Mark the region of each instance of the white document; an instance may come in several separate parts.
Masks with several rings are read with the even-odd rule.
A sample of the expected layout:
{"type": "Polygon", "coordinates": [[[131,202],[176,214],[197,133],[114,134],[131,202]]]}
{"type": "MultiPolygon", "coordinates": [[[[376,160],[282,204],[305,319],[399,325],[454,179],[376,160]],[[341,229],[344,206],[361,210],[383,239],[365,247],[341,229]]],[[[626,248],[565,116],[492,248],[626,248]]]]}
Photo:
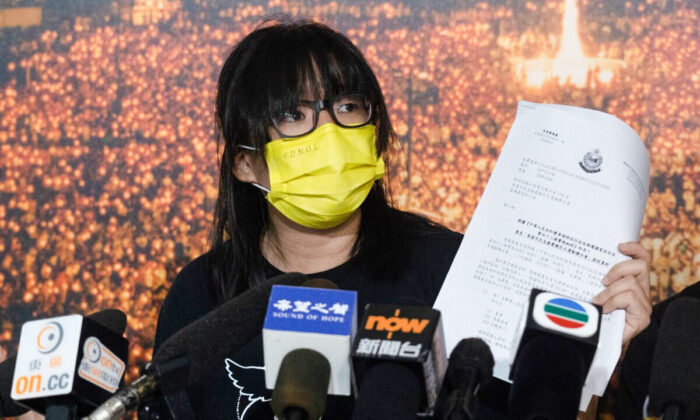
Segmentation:
{"type": "MultiPolygon", "coordinates": [[[[597,111],[570,106],[539,104],[520,101],[516,118],[492,174],[436,301],[435,308],[442,312],[448,352],[463,338],[480,337],[488,343],[495,359],[494,376],[507,381],[519,337],[516,336],[520,318],[526,312],[530,292],[533,287],[587,301],[603,290],[602,278],[613,265],[628,258],[617,251],[619,243],[638,239],[648,194],[649,164],[647,152],[641,140],[634,130],[616,117],[597,111]]],[[[593,394],[602,395],[620,355],[625,313],[619,310],[603,317],[599,345],[583,390],[580,409],[585,410],[593,394]]]]}

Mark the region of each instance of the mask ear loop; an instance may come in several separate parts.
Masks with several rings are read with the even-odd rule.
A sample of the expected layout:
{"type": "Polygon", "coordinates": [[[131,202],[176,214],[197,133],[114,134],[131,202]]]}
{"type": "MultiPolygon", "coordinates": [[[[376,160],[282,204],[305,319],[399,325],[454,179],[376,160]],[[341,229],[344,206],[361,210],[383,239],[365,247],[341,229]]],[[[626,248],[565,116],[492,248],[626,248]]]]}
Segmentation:
{"type": "Polygon", "coordinates": [[[269,189],[265,187],[260,184],[253,182],[251,182],[251,186],[252,185],[256,187],[266,193],[270,193],[271,192],[270,189],[269,189]]]}
{"type": "MultiPolygon", "coordinates": [[[[253,182],[250,184],[256,187],[266,193],[271,193],[270,189],[269,189],[265,187],[260,184],[253,182]]],[[[258,151],[258,149],[252,146],[246,145],[237,145],[237,147],[248,150],[253,151],[258,151]]]]}
{"type": "Polygon", "coordinates": [[[248,150],[254,151],[258,151],[258,149],[252,146],[246,145],[237,145],[236,147],[248,150]]]}

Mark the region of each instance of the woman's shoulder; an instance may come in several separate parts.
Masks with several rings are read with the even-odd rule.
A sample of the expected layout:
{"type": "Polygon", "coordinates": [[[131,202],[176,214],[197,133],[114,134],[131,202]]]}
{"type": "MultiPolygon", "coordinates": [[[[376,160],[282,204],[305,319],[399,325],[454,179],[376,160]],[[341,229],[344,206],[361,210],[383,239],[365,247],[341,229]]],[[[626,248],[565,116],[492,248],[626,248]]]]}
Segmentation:
{"type": "Polygon", "coordinates": [[[185,304],[189,304],[194,303],[199,304],[206,302],[208,306],[210,300],[215,300],[215,296],[212,292],[212,274],[210,266],[211,256],[211,251],[199,256],[182,267],[173,280],[169,290],[163,303],[163,307],[170,307],[174,306],[179,307],[185,304]]]}
{"type": "Polygon", "coordinates": [[[183,294],[187,295],[193,292],[195,293],[203,291],[202,286],[210,281],[211,276],[210,263],[212,256],[212,252],[208,251],[186,264],[178,273],[173,281],[169,295],[174,294],[178,295],[183,294]]]}
{"type": "Polygon", "coordinates": [[[415,293],[424,296],[425,304],[432,304],[437,296],[452,264],[462,241],[463,235],[417,214],[395,210],[394,218],[398,223],[393,228],[399,232],[395,237],[393,246],[397,249],[397,262],[399,266],[394,268],[421,290],[415,293]]]}
{"type": "Polygon", "coordinates": [[[452,230],[421,215],[398,210],[392,210],[393,230],[395,232],[387,245],[397,252],[404,264],[420,271],[438,272],[442,280],[453,260],[462,241],[463,235],[452,230]]]}
{"type": "Polygon", "coordinates": [[[415,242],[415,245],[424,248],[436,248],[442,251],[452,251],[456,252],[463,238],[463,234],[454,231],[419,214],[392,209],[394,219],[398,221],[399,229],[405,234],[403,239],[415,242]]]}
{"type": "Polygon", "coordinates": [[[668,307],[675,301],[682,298],[691,298],[700,299],[700,282],[695,282],[697,283],[692,284],[681,291],[665,300],[654,305],[652,315],[652,321],[656,321],[660,325],[662,319],[668,307]]]}

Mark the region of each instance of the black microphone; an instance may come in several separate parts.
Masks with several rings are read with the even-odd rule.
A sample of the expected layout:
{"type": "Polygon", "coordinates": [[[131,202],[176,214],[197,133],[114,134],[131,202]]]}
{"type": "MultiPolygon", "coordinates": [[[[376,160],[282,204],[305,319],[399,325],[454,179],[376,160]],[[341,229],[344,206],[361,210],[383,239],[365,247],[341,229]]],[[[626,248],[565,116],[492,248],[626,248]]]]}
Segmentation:
{"type": "Polygon", "coordinates": [[[532,338],[523,349],[518,361],[512,372],[512,384],[508,402],[509,414],[512,418],[519,420],[556,420],[576,418],[582,390],[587,373],[583,355],[577,345],[564,337],[549,335],[542,335],[532,338]]]}
{"type": "Polygon", "coordinates": [[[418,378],[416,370],[399,363],[387,361],[376,364],[369,368],[364,374],[359,389],[352,417],[355,420],[384,420],[388,419],[397,420],[406,419],[414,420],[419,409],[422,398],[421,382],[418,378]]]}
{"type": "MultiPolygon", "coordinates": [[[[402,365],[403,369],[386,367],[405,377],[406,373],[402,374],[397,372],[407,370],[412,372],[419,382],[418,409],[412,413],[413,419],[417,414],[429,416],[433,415],[440,385],[443,379],[447,365],[447,360],[440,312],[431,308],[420,306],[367,304],[363,320],[359,325],[352,351],[353,369],[355,383],[359,386],[358,401],[353,418],[381,418],[372,413],[371,407],[375,406],[378,413],[389,394],[400,399],[402,393],[412,394],[411,381],[402,382],[394,381],[392,386],[379,394],[373,391],[365,391],[365,374],[369,373],[376,365],[388,363],[402,365]]],[[[369,378],[373,381],[378,381],[382,378],[369,378]]],[[[370,382],[367,387],[373,388],[370,382]]],[[[415,407],[410,403],[411,410],[415,407]]]]}
{"type": "MultiPolygon", "coordinates": [[[[155,355],[148,371],[126,388],[122,389],[90,414],[89,420],[117,419],[139,406],[146,398],[151,396],[164,386],[175,388],[173,392],[184,391],[184,383],[169,383],[169,378],[163,383],[159,378],[169,369],[178,369],[182,376],[178,375],[178,380],[184,381],[187,386],[200,386],[208,379],[211,366],[222,360],[234,350],[239,348],[259,334],[263,324],[268,298],[273,285],[299,285],[308,279],[305,275],[298,273],[287,273],[273,278],[242,293],[176,333],[166,340],[155,355]],[[212,345],[213,336],[217,341],[216,345],[212,345]]],[[[177,407],[173,407],[166,397],[173,418],[181,417],[177,407]]]]}
{"type": "Polygon", "coordinates": [[[125,313],[120,310],[114,309],[106,309],[87,316],[89,318],[119,335],[123,335],[126,329],[127,323],[127,317],[125,313]]]}
{"type": "Polygon", "coordinates": [[[127,324],[125,315],[121,310],[107,309],[84,317],[77,315],[63,316],[40,320],[29,321],[23,325],[20,339],[19,354],[9,358],[0,364],[0,417],[12,417],[24,414],[29,408],[45,414],[49,417],[84,415],[115,391],[122,379],[126,366],[128,342],[123,336],[127,324]]]}
{"type": "Polygon", "coordinates": [[[277,419],[284,420],[317,420],[324,414],[328,387],[331,373],[331,367],[327,358],[317,351],[309,349],[295,349],[286,354],[281,363],[276,382],[270,401],[272,409],[277,419]]]}
{"type": "MultiPolygon", "coordinates": [[[[202,368],[206,367],[214,361],[219,361],[231,354],[232,349],[236,349],[243,345],[257,336],[262,328],[265,316],[269,296],[273,285],[300,285],[309,279],[306,275],[299,273],[287,273],[275,277],[242,293],[237,297],[215,309],[205,316],[177,332],[165,341],[153,358],[153,363],[157,363],[185,355],[189,358],[192,366],[202,368]],[[216,337],[219,344],[215,346],[209,344],[212,337],[216,337]]],[[[200,384],[209,379],[209,371],[196,369],[191,371],[188,382],[194,384],[200,384]]]]}
{"type": "Polygon", "coordinates": [[[441,394],[447,396],[444,404],[439,404],[434,418],[440,419],[459,420],[472,418],[476,412],[478,390],[491,380],[493,374],[494,360],[489,347],[484,341],[478,338],[468,338],[460,341],[451,353],[444,381],[442,387],[441,394]]]}
{"type": "Polygon", "coordinates": [[[601,310],[599,306],[533,288],[523,331],[511,371],[510,377],[513,382],[510,392],[508,404],[510,415],[516,419],[574,419],[577,414],[584,383],[597,347],[601,318],[601,310]]]}
{"type": "Polygon", "coordinates": [[[681,297],[671,303],[663,316],[657,339],[650,376],[648,402],[645,417],[656,417],[660,416],[665,420],[696,419],[700,417],[700,300],[687,297],[681,297]]]}

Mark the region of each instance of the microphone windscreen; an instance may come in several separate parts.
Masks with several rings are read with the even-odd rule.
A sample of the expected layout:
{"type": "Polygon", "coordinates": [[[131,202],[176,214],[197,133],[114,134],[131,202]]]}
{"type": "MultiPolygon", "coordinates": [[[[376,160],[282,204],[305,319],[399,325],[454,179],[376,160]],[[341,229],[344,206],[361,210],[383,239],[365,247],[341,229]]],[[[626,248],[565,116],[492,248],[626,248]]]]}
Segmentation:
{"type": "Polygon", "coordinates": [[[489,347],[484,341],[479,338],[467,338],[460,341],[450,354],[448,368],[446,373],[448,381],[456,383],[461,375],[460,370],[475,368],[479,373],[479,382],[484,383],[488,382],[492,378],[494,363],[494,359],[489,347]]]}
{"type": "Polygon", "coordinates": [[[304,410],[308,415],[307,419],[320,419],[324,412],[331,371],[330,363],[321,353],[310,349],[297,349],[288,353],[282,360],[271,399],[271,406],[273,411],[278,419],[285,419],[287,416],[285,412],[287,408],[294,407],[304,410]]]}
{"type": "Polygon", "coordinates": [[[668,404],[677,404],[682,408],[682,419],[696,419],[700,417],[700,300],[683,296],[672,302],[667,309],[662,319],[657,339],[651,370],[649,386],[649,399],[648,412],[654,414],[660,414],[668,404]]]}
{"type": "Polygon", "coordinates": [[[246,291],[215,309],[208,314],[177,332],[165,341],[153,358],[153,363],[159,363],[183,356],[188,356],[190,363],[190,369],[188,381],[191,384],[201,384],[209,378],[211,367],[221,363],[224,359],[258,335],[262,329],[272,285],[300,286],[309,278],[301,273],[286,273],[268,280],[246,291]]]}
{"type": "Polygon", "coordinates": [[[403,364],[388,362],[383,362],[373,366],[364,374],[352,418],[358,420],[410,419],[415,419],[420,406],[421,396],[421,384],[415,372],[403,364]]]}
{"type": "Polygon", "coordinates": [[[542,335],[533,338],[526,344],[518,358],[513,377],[513,384],[510,392],[508,404],[510,416],[515,419],[572,419],[576,418],[586,374],[585,362],[581,350],[571,339],[550,335],[542,335]]]}
{"type": "Polygon", "coordinates": [[[106,309],[87,316],[90,319],[109,329],[119,335],[123,335],[127,325],[127,316],[123,311],[116,309],[106,309]]]}
{"type": "MultiPolygon", "coordinates": [[[[30,410],[15,403],[11,398],[11,391],[12,383],[16,361],[16,354],[0,363],[0,417],[12,417],[19,416],[30,410]]],[[[106,309],[87,316],[90,319],[109,329],[119,335],[123,335],[127,324],[127,318],[125,313],[116,309],[106,309]]]]}
{"type": "Polygon", "coordinates": [[[302,287],[316,288],[325,289],[330,289],[334,290],[339,289],[338,285],[332,281],[326,279],[320,278],[313,278],[315,279],[310,279],[303,283],[302,287]]]}

